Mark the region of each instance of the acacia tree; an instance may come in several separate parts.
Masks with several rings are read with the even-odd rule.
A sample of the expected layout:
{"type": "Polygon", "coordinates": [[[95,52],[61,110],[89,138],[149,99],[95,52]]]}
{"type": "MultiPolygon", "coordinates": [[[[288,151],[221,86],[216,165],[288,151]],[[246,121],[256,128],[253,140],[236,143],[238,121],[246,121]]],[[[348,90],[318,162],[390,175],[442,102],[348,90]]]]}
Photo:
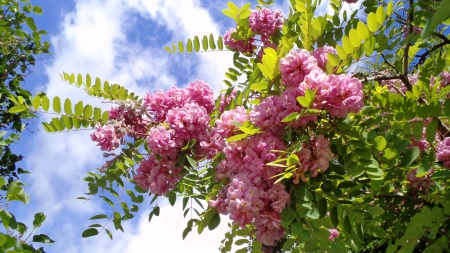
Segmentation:
{"type": "MultiPolygon", "coordinates": [[[[449,15],[445,10],[450,1],[408,0],[387,2],[375,0],[362,1],[362,6],[352,11],[355,1],[330,0],[332,13],[321,16],[314,15],[320,1],[290,0],[290,14],[267,8],[273,1],[257,1],[261,5],[251,10],[249,4],[239,7],[230,2],[223,13],[234,20],[237,26],[216,40],[213,35],[190,39],[165,48],[172,54],[227,49],[234,51],[233,66],[226,74],[226,89],[214,100],[213,92],[205,81],[195,80],[186,87],[148,93],[140,98],[123,87],[86,76],[63,73],[62,79],[72,85],[84,88],[88,94],[111,102],[115,106],[106,111],[78,102],[73,108],[71,100],[65,100],[62,110],[60,97],[53,98],[53,110],[63,115],[43,125],[48,132],[94,127],[91,137],[109,158],[96,174],[92,172],[84,179],[88,184],[90,198],[97,195],[115,209],[109,214],[94,215],[91,220],[106,219],[104,224],[94,224],[83,232],[83,237],[93,236],[104,230],[112,238],[106,224],[111,220],[116,229],[124,231],[120,222],[132,218],[147,198],[154,207],[148,218],[159,215],[158,196],[165,196],[173,206],[177,197],[182,197],[184,216],[191,212],[183,238],[195,228],[199,234],[206,228],[213,229],[220,223],[220,215],[227,215],[233,221],[220,249],[223,253],[230,251],[232,243],[244,246],[237,252],[385,252],[448,252],[450,208],[449,193],[450,144],[449,119],[450,66],[448,21],[449,15]],[[127,193],[133,205],[119,194],[119,190],[127,193]]],[[[33,110],[49,111],[50,99],[45,96],[37,96],[32,99],[33,110]]]]}
{"type": "Polygon", "coordinates": [[[29,110],[26,104],[30,103],[31,93],[24,86],[25,77],[32,72],[30,67],[35,65],[35,57],[44,53],[49,53],[49,43],[42,41],[41,36],[47,33],[43,30],[38,30],[31,14],[42,14],[42,9],[38,6],[34,6],[27,0],[1,0],[0,5],[1,10],[0,27],[0,156],[0,219],[6,231],[0,234],[0,252],[44,252],[43,247],[37,248],[33,247],[32,242],[49,243],[53,242],[48,236],[41,234],[30,237],[45,219],[45,214],[36,212],[33,224],[33,228],[28,231],[26,224],[17,221],[13,213],[6,211],[10,201],[19,201],[25,204],[29,202],[30,197],[23,189],[24,183],[19,180],[20,174],[31,173],[18,167],[17,163],[22,159],[21,155],[13,153],[10,147],[20,138],[20,134],[26,127],[25,121],[37,116],[29,110]]]}

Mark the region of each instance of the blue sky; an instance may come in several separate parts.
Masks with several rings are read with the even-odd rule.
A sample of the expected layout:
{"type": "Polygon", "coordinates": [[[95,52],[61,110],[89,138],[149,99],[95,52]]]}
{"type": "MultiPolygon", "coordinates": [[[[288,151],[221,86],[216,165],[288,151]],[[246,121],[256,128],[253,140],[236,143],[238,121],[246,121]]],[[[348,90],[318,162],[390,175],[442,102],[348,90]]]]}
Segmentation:
{"type": "MultiPolygon", "coordinates": [[[[234,26],[233,21],[222,15],[221,10],[226,8],[226,1],[162,0],[31,0],[32,4],[41,6],[44,10],[44,15],[34,17],[38,28],[46,30],[50,35],[45,38],[51,42],[51,55],[42,56],[32,74],[26,80],[26,88],[34,92],[43,91],[52,97],[57,95],[63,99],[70,98],[74,104],[80,100],[106,109],[112,106],[89,97],[81,90],[64,83],[58,75],[63,72],[86,74],[123,85],[141,95],[159,88],[164,90],[176,85],[181,87],[196,79],[204,80],[212,86],[216,95],[224,86],[222,81],[226,69],[231,66],[232,52],[216,52],[185,55],[170,55],[162,48],[176,41],[210,34],[221,35],[234,26]]],[[[31,196],[31,203],[26,206],[14,204],[11,209],[19,221],[32,224],[34,213],[44,211],[48,218],[36,233],[45,233],[57,242],[53,245],[45,246],[47,252],[109,252],[217,252],[224,235],[228,230],[226,218],[222,218],[221,226],[212,232],[205,230],[200,237],[193,231],[183,242],[182,233],[187,221],[183,219],[181,204],[170,208],[162,199],[159,203],[162,208],[160,217],[155,217],[149,224],[147,220],[151,207],[146,202],[133,220],[123,222],[125,233],[112,229],[114,240],[110,240],[105,233],[86,239],[81,238],[82,231],[92,224],[88,219],[95,214],[112,212],[111,208],[98,198],[86,203],[75,199],[87,191],[87,185],[82,179],[88,171],[94,171],[105,162],[99,149],[89,138],[90,131],[77,131],[49,135],[38,122],[51,119],[51,115],[39,114],[40,118],[30,123],[29,127],[33,132],[26,130],[16,150],[25,156],[22,166],[33,173],[28,176],[22,176],[21,180],[29,184],[27,191],[31,196]]],[[[275,8],[280,8],[287,14],[287,1],[276,1],[275,8]]],[[[239,6],[245,1],[235,1],[239,6]]],[[[252,6],[256,6],[256,1],[252,1],[252,6]]]]}

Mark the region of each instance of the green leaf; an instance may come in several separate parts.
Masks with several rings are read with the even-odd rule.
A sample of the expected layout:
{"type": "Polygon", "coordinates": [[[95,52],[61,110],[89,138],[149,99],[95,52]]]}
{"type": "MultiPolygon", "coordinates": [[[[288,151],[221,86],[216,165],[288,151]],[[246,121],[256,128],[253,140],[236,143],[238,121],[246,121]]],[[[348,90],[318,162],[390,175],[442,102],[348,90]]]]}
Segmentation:
{"type": "Polygon", "coordinates": [[[372,32],[376,32],[378,28],[377,18],[375,13],[369,13],[367,17],[367,21],[368,29],[372,32]]]}
{"type": "Polygon", "coordinates": [[[43,96],[41,99],[41,105],[43,109],[43,110],[47,112],[50,106],[50,102],[48,97],[47,96],[43,96]]]}
{"type": "Polygon", "coordinates": [[[101,200],[102,199],[111,206],[114,207],[114,203],[108,198],[104,196],[100,196],[101,200]]]}
{"type": "Polygon", "coordinates": [[[194,48],[196,52],[199,52],[200,48],[200,44],[198,36],[195,36],[194,39],[194,48]]]}
{"type": "Polygon", "coordinates": [[[65,113],[69,115],[72,114],[72,104],[70,100],[71,99],[66,99],[64,103],[64,109],[65,113]]]}
{"type": "Polygon", "coordinates": [[[52,118],[52,121],[51,121],[56,129],[56,130],[62,132],[60,131],[64,131],[65,125],[64,127],[63,122],[61,122],[59,118],[52,118]]]}
{"type": "Polygon", "coordinates": [[[172,191],[168,193],[167,196],[169,200],[169,203],[172,205],[170,206],[174,206],[174,205],[176,201],[176,193],[172,191]]]}
{"type": "Polygon", "coordinates": [[[423,39],[429,36],[432,32],[436,31],[436,28],[444,21],[449,18],[450,18],[450,13],[448,10],[448,6],[450,6],[450,0],[442,0],[439,7],[436,12],[431,19],[430,18],[424,27],[421,34],[421,38],[423,39]]]}
{"type": "Polygon", "coordinates": [[[93,109],[91,105],[86,105],[83,112],[83,117],[87,119],[90,119],[91,118],[93,113],[93,109]]]}
{"type": "Polygon", "coordinates": [[[330,217],[333,227],[337,227],[339,224],[338,211],[336,206],[335,206],[331,208],[330,213],[330,217]]]}
{"type": "Polygon", "coordinates": [[[223,40],[222,36],[219,36],[217,41],[217,45],[219,50],[223,50],[223,44],[224,46],[223,41],[223,40]]]}
{"type": "Polygon", "coordinates": [[[51,239],[46,235],[42,234],[38,234],[40,235],[34,235],[33,238],[32,242],[37,242],[47,244],[53,244],[55,241],[51,239]]]}
{"type": "Polygon", "coordinates": [[[402,167],[407,167],[419,156],[420,152],[419,148],[417,147],[412,147],[412,148],[406,151],[402,158],[401,163],[402,167]]]}
{"type": "Polygon", "coordinates": [[[204,34],[202,41],[202,47],[204,51],[207,51],[208,49],[208,37],[205,35],[204,34]]]}
{"type": "Polygon", "coordinates": [[[36,229],[41,226],[44,221],[45,221],[46,217],[43,212],[39,212],[41,213],[36,213],[34,217],[33,224],[33,228],[36,229]]]}
{"type": "Polygon", "coordinates": [[[284,118],[283,118],[281,122],[289,122],[295,120],[296,118],[299,114],[300,113],[294,112],[290,114],[284,118]]]}
{"type": "Polygon", "coordinates": [[[33,13],[40,15],[43,14],[43,11],[41,7],[37,6],[33,6],[33,13]]]}
{"type": "Polygon", "coordinates": [[[426,128],[426,139],[428,143],[433,144],[436,139],[436,135],[438,128],[438,123],[436,119],[434,119],[430,122],[429,122],[426,128]]]}
{"type": "Polygon", "coordinates": [[[193,44],[191,39],[188,39],[186,48],[188,53],[192,53],[192,48],[193,44]]]}
{"type": "Polygon", "coordinates": [[[192,227],[186,227],[183,232],[182,235],[183,241],[189,233],[190,232],[192,231],[192,227]]]}
{"type": "Polygon", "coordinates": [[[19,113],[26,110],[27,109],[29,108],[25,105],[17,105],[19,106],[14,106],[9,109],[8,112],[11,113],[19,113]]]}
{"type": "Polygon", "coordinates": [[[108,122],[109,118],[109,113],[108,111],[104,111],[102,114],[102,116],[101,121],[105,124],[108,122]]]}
{"type": "Polygon", "coordinates": [[[90,218],[90,220],[103,219],[107,219],[108,217],[107,215],[103,214],[97,214],[99,215],[95,215],[90,218]]]}
{"type": "Polygon", "coordinates": [[[236,135],[228,138],[227,137],[226,142],[238,141],[243,139],[247,137],[248,135],[247,133],[243,133],[243,134],[236,135]]]}
{"type": "Polygon", "coordinates": [[[378,206],[373,206],[368,208],[368,212],[372,215],[377,216],[379,216],[385,213],[385,210],[382,208],[378,206]]]}
{"type": "Polygon", "coordinates": [[[349,217],[347,216],[349,215],[345,215],[343,222],[343,226],[345,231],[349,234],[353,233],[352,232],[352,230],[349,217]]]}
{"type": "Polygon", "coordinates": [[[295,154],[291,154],[287,159],[287,164],[288,166],[292,165],[296,165],[299,161],[299,157],[295,154]]]}
{"type": "Polygon", "coordinates": [[[216,48],[215,40],[214,39],[213,34],[210,34],[209,37],[209,45],[212,50],[215,50],[216,48]]]}
{"type": "Polygon", "coordinates": [[[178,48],[180,53],[183,54],[184,52],[184,46],[182,42],[180,41],[178,41],[178,48]]]}
{"type": "Polygon", "coordinates": [[[90,229],[86,229],[82,234],[82,237],[85,238],[93,236],[98,235],[98,230],[94,228],[88,228],[90,229]]]}
{"type": "Polygon", "coordinates": [[[220,215],[216,212],[215,212],[213,217],[211,219],[209,223],[208,224],[208,229],[211,231],[218,227],[219,223],[220,225],[221,218],[220,220],[220,215]]]}
{"type": "Polygon", "coordinates": [[[0,234],[0,246],[3,246],[6,242],[6,237],[4,235],[0,234]]]}
{"type": "Polygon", "coordinates": [[[383,24],[385,20],[386,14],[384,8],[384,6],[382,5],[380,5],[377,10],[376,13],[376,20],[378,24],[383,24]]]}
{"type": "Polygon", "coordinates": [[[331,65],[332,66],[338,66],[340,64],[340,60],[338,56],[339,55],[337,55],[333,53],[328,53],[327,56],[328,61],[331,65]]]}
{"type": "Polygon", "coordinates": [[[377,136],[374,140],[374,148],[378,151],[380,152],[383,151],[387,144],[387,143],[386,139],[382,136],[377,136]]]}
{"type": "Polygon", "coordinates": [[[391,160],[395,158],[397,156],[398,152],[396,149],[392,148],[388,148],[384,150],[383,158],[388,159],[386,160],[391,160]]]}
{"type": "Polygon", "coordinates": [[[112,241],[113,237],[111,232],[109,232],[111,231],[105,228],[105,231],[112,241]]]}
{"type": "Polygon", "coordinates": [[[342,45],[344,49],[347,54],[351,54],[352,53],[354,48],[351,42],[349,37],[345,36],[344,36],[342,40],[342,45]]]}
{"type": "Polygon", "coordinates": [[[38,110],[41,104],[41,98],[39,96],[35,96],[32,100],[32,102],[31,100],[33,106],[36,111],[38,110]]]}
{"type": "Polygon", "coordinates": [[[61,102],[59,97],[57,96],[55,96],[53,100],[53,109],[56,113],[60,114],[58,113],[61,113],[61,102]]]}

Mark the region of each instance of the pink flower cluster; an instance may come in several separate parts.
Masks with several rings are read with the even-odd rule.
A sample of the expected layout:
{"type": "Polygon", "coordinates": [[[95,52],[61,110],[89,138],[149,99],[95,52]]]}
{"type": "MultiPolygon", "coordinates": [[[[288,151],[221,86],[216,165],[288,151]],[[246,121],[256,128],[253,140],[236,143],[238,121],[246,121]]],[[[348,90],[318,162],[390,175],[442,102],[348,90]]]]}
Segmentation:
{"type": "Polygon", "coordinates": [[[334,229],[328,229],[328,230],[330,233],[330,235],[328,239],[331,241],[332,240],[333,240],[339,236],[339,233],[337,229],[333,228],[334,229]]]}
{"type": "Polygon", "coordinates": [[[312,52],[312,56],[317,60],[317,64],[320,69],[324,70],[328,59],[328,53],[331,53],[336,54],[336,50],[332,47],[328,46],[323,46],[325,47],[320,47],[316,49],[316,50],[312,52]]]}
{"type": "MultiPolygon", "coordinates": [[[[362,99],[363,95],[361,82],[357,79],[344,74],[327,76],[317,64],[317,59],[305,50],[296,50],[294,49],[284,58],[280,60],[280,70],[283,83],[287,88],[282,92],[280,96],[271,96],[262,99],[259,105],[256,105],[250,113],[250,121],[265,131],[268,131],[277,136],[283,133],[284,129],[289,123],[280,122],[286,117],[294,112],[301,113],[304,108],[297,102],[297,97],[305,95],[306,90],[315,90],[316,94],[311,108],[320,110],[324,109],[328,111],[333,118],[344,118],[351,112],[356,113],[361,110],[364,105],[362,99]]],[[[317,120],[317,115],[304,115],[291,124],[295,127],[304,126],[309,122],[317,120]]],[[[334,52],[329,48],[318,49],[314,55],[319,58],[322,64],[326,64],[327,52],[334,52]]]]}
{"type": "MultiPolygon", "coordinates": [[[[238,40],[233,37],[237,35],[237,30],[233,28],[226,32],[224,36],[224,42],[228,47],[231,51],[237,51],[245,54],[254,52],[255,47],[254,43],[255,39],[255,36],[260,35],[262,45],[258,52],[258,59],[261,59],[263,53],[263,49],[269,47],[277,49],[277,45],[273,43],[271,39],[276,33],[277,30],[281,30],[284,22],[283,15],[280,10],[273,11],[267,8],[263,8],[252,12],[248,19],[249,23],[249,27],[253,34],[247,35],[251,37],[244,39],[238,40]]],[[[247,30],[247,27],[243,28],[247,30]]]]}
{"type": "Polygon", "coordinates": [[[309,171],[311,171],[311,177],[315,177],[318,173],[318,169],[324,171],[328,168],[332,153],[330,147],[329,140],[325,139],[323,135],[319,135],[317,138],[310,140],[309,144],[304,144],[302,149],[297,153],[299,160],[300,166],[294,172],[294,183],[297,184],[300,182],[300,179],[305,182],[306,180],[304,174],[309,171]]]}
{"type": "Polygon", "coordinates": [[[149,157],[140,164],[134,179],[137,185],[144,189],[149,189],[154,194],[163,195],[173,188],[180,178],[180,172],[183,168],[178,168],[176,164],[177,158],[180,151],[190,140],[195,139],[196,141],[194,148],[198,158],[205,156],[213,156],[218,153],[217,146],[211,145],[213,136],[210,131],[209,123],[210,119],[209,115],[214,109],[213,90],[203,81],[196,80],[190,83],[186,89],[180,89],[175,87],[165,92],[159,90],[152,94],[147,94],[144,98],[143,106],[147,108],[148,113],[154,120],[156,124],[148,129],[147,140],[148,146],[152,153],[149,157]]]}
{"type": "Polygon", "coordinates": [[[261,36],[261,41],[267,41],[271,36],[275,35],[277,29],[281,30],[284,22],[284,16],[280,10],[273,11],[267,8],[263,8],[257,11],[253,11],[249,18],[249,26],[252,31],[253,32],[261,36]]]}
{"type": "Polygon", "coordinates": [[[233,28],[228,31],[227,31],[223,37],[225,45],[228,46],[229,49],[233,51],[237,51],[243,53],[252,53],[255,47],[253,43],[254,38],[252,38],[248,40],[237,40],[231,36],[238,31],[234,28],[233,28]]]}
{"type": "MultiPolygon", "coordinates": [[[[249,137],[241,141],[227,143],[223,150],[226,157],[217,167],[216,176],[217,181],[227,178],[231,181],[225,187],[224,191],[220,192],[215,200],[210,200],[209,205],[217,209],[219,213],[225,214],[229,214],[234,223],[243,227],[251,223],[255,224],[256,230],[256,236],[259,241],[266,245],[274,245],[284,234],[284,230],[281,225],[281,212],[289,202],[291,196],[286,191],[282,184],[274,184],[274,176],[282,171],[282,168],[267,166],[266,164],[276,160],[279,156],[272,150],[282,150],[286,148],[280,139],[268,133],[264,133],[249,137]]],[[[248,117],[248,115],[244,114],[240,108],[235,111],[240,111],[237,120],[248,117]]],[[[230,122],[229,117],[224,113],[221,118],[222,122],[230,122]]],[[[228,135],[229,131],[224,131],[220,133],[223,139],[228,135]]],[[[223,124],[228,126],[231,124],[223,124]]]]}
{"type": "Polygon", "coordinates": [[[436,155],[439,161],[440,161],[443,163],[444,167],[450,169],[450,137],[446,137],[439,143],[437,147],[437,151],[436,155]]]}
{"type": "Polygon", "coordinates": [[[118,147],[120,143],[119,140],[118,136],[116,135],[114,127],[112,125],[108,125],[104,127],[101,126],[100,123],[97,123],[96,128],[95,126],[96,131],[90,134],[92,141],[98,142],[97,146],[100,146],[101,151],[111,151],[118,147]]]}
{"type": "Polygon", "coordinates": [[[118,148],[120,139],[127,135],[131,137],[141,137],[145,135],[151,122],[146,115],[146,109],[135,101],[129,100],[124,101],[115,101],[119,106],[113,107],[109,110],[109,120],[106,126],[102,128],[98,123],[95,129],[97,130],[90,135],[92,141],[98,142],[97,146],[100,146],[101,150],[106,151],[111,151],[118,148]]]}
{"type": "Polygon", "coordinates": [[[166,159],[158,160],[154,154],[151,154],[148,158],[142,161],[139,166],[134,177],[134,181],[143,189],[149,189],[153,194],[162,195],[166,194],[169,190],[173,189],[181,177],[180,173],[182,169],[181,167],[176,167],[176,162],[166,159]]]}
{"type": "Polygon", "coordinates": [[[434,168],[430,169],[430,173],[427,175],[419,178],[416,176],[417,172],[417,169],[414,169],[408,172],[407,175],[406,179],[408,182],[408,187],[410,188],[409,192],[412,194],[422,193],[423,194],[427,194],[429,193],[429,189],[433,182],[430,178],[433,174],[434,168]]]}
{"type": "Polygon", "coordinates": [[[450,83],[450,72],[444,71],[439,75],[441,78],[441,87],[445,87],[449,85],[450,83]]]}

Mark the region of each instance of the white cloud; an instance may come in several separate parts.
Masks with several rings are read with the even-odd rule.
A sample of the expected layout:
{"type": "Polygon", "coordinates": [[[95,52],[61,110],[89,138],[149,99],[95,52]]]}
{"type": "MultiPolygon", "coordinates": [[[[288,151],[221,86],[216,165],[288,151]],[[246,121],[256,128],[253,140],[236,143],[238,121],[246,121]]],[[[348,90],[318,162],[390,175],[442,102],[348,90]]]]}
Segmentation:
{"type": "MultiPolygon", "coordinates": [[[[161,1],[89,0],[85,1],[77,0],[73,12],[67,13],[62,21],[60,33],[51,38],[53,49],[53,62],[44,69],[49,79],[44,91],[51,97],[58,96],[63,99],[69,98],[74,102],[82,100],[95,106],[106,108],[110,106],[87,96],[83,90],[64,83],[58,75],[64,71],[70,73],[90,73],[92,77],[96,77],[123,85],[141,95],[156,88],[166,89],[175,85],[186,85],[177,81],[180,77],[173,74],[177,70],[170,69],[171,61],[181,61],[180,56],[167,54],[161,44],[147,45],[140,41],[130,41],[126,32],[133,29],[143,33],[132,20],[140,15],[152,22],[169,29],[160,35],[174,41],[211,33],[218,35],[219,29],[207,12],[199,5],[198,1],[161,1]]],[[[86,191],[86,182],[81,181],[87,171],[94,171],[94,167],[101,167],[103,159],[99,150],[89,138],[89,131],[80,131],[58,134],[46,134],[42,127],[36,132],[26,148],[26,165],[33,173],[29,181],[32,203],[20,212],[29,214],[25,219],[30,225],[34,211],[44,211],[48,219],[37,233],[45,233],[58,242],[53,246],[46,246],[50,252],[88,252],[94,250],[98,252],[162,252],[216,252],[227,226],[225,221],[217,234],[206,232],[200,237],[189,235],[186,241],[181,241],[181,235],[187,221],[182,219],[181,208],[164,207],[159,217],[150,223],[146,222],[148,211],[135,218],[140,220],[135,227],[131,227],[132,222],[124,222],[125,234],[114,232],[115,240],[111,241],[104,234],[93,238],[81,239],[81,232],[90,224],[87,218],[104,211],[99,198],[85,203],[74,199],[86,191]],[[162,247],[176,247],[176,251],[159,250],[153,251],[156,244],[162,247]],[[204,247],[208,241],[208,248],[204,247]],[[142,247],[143,251],[135,247],[142,247]]],[[[193,69],[189,72],[191,79],[204,79],[214,87],[215,91],[220,90],[224,71],[231,61],[231,53],[220,52],[216,53],[203,53],[182,59],[192,60],[194,63],[185,62],[193,69]]],[[[40,119],[49,120],[51,116],[45,115],[40,119]]]]}

